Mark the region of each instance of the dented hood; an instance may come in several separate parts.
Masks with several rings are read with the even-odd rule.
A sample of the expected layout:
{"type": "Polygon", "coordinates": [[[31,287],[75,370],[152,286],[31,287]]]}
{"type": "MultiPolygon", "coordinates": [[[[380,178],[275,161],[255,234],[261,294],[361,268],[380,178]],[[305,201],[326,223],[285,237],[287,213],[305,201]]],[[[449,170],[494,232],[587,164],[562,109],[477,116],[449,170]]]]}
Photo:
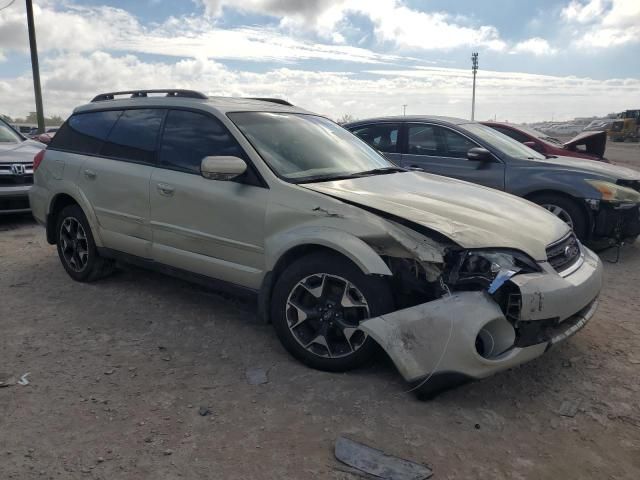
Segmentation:
{"type": "Polygon", "coordinates": [[[525,252],[538,261],[546,260],[545,246],[558,240],[569,232],[569,227],[556,217],[540,207],[520,198],[496,190],[449,178],[420,172],[405,172],[392,174],[372,176],[353,179],[305,184],[300,186],[355,204],[389,213],[439,232],[465,248],[483,248],[494,247],[513,248],[525,252]]]}
{"type": "Polygon", "coordinates": [[[602,131],[590,131],[586,132],[583,132],[562,145],[569,151],[578,151],[577,146],[585,146],[585,153],[594,155],[600,158],[604,156],[607,138],[606,132],[602,131]]]}

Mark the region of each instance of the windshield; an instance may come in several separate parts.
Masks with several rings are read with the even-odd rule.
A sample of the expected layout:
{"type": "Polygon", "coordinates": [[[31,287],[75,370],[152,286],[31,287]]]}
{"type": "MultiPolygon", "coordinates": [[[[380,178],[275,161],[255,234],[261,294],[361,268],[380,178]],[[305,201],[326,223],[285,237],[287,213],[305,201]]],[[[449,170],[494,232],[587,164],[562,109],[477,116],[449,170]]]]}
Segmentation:
{"type": "Polygon", "coordinates": [[[0,143],[15,143],[20,142],[23,140],[17,132],[16,132],[9,126],[2,121],[0,121],[0,143]]]}
{"type": "Polygon", "coordinates": [[[355,175],[380,169],[395,169],[396,166],[351,133],[329,120],[321,117],[305,114],[260,112],[236,112],[228,115],[268,165],[276,174],[291,182],[300,183],[307,181],[327,180],[355,175]]]}
{"type": "Polygon", "coordinates": [[[521,143],[487,126],[477,123],[459,124],[459,126],[470,133],[475,135],[488,144],[496,149],[516,158],[536,160],[546,160],[545,156],[541,154],[521,143]]]}

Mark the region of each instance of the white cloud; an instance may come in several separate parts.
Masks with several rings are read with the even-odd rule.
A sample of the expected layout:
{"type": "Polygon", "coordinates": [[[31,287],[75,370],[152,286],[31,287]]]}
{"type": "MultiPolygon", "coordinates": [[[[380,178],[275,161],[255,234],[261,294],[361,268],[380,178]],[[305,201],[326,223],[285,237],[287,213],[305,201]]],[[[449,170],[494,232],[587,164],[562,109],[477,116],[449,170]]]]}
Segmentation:
{"type": "MultiPolygon", "coordinates": [[[[63,54],[44,61],[42,67],[43,94],[46,113],[67,116],[75,106],[85,103],[97,93],[126,89],[168,87],[197,89],[210,95],[233,96],[272,96],[285,98],[297,105],[335,119],[347,113],[362,118],[370,116],[400,114],[402,104],[408,104],[407,113],[450,115],[464,118],[469,116],[471,84],[471,72],[467,69],[427,67],[413,69],[371,70],[364,76],[343,72],[330,72],[283,68],[276,68],[263,73],[240,71],[207,59],[185,59],[172,63],[143,61],[133,55],[116,56],[105,52],[95,52],[90,54],[78,53],[63,54]]],[[[482,71],[478,73],[477,116],[481,119],[497,116],[512,121],[531,121],[555,117],[589,116],[627,108],[629,103],[640,94],[640,79],[596,80],[585,78],[536,75],[508,72],[482,71]]],[[[19,77],[0,79],[0,96],[3,100],[3,113],[21,117],[33,108],[31,76],[26,74],[19,77]]]]}
{"type": "Polygon", "coordinates": [[[214,16],[221,15],[224,7],[232,8],[236,10],[247,12],[255,12],[269,15],[287,17],[295,17],[312,21],[324,12],[328,10],[335,5],[341,5],[346,0],[201,0],[207,14],[214,16]]]}
{"type": "Polygon", "coordinates": [[[569,25],[576,25],[574,45],[583,48],[598,49],[618,46],[628,44],[640,43],[640,0],[581,0],[573,0],[562,11],[562,16],[569,25]]]}
{"type": "Polygon", "coordinates": [[[551,47],[549,43],[544,39],[538,37],[534,37],[520,42],[515,45],[511,50],[510,53],[529,53],[537,56],[552,55],[558,52],[557,50],[551,47]]]}
{"type": "MultiPolygon", "coordinates": [[[[156,54],[173,56],[224,59],[239,59],[257,61],[291,61],[307,59],[318,59],[373,63],[399,60],[397,56],[378,54],[366,49],[344,45],[321,44],[295,39],[273,29],[265,28],[221,28],[210,20],[196,17],[171,18],[162,24],[146,27],[127,11],[111,7],[86,7],[67,5],[66,10],[60,12],[58,4],[43,1],[35,10],[39,52],[57,51],[88,52],[102,49],[107,50],[156,54]]],[[[17,7],[0,12],[0,45],[5,49],[28,53],[28,42],[24,8],[22,4],[17,7]]]]}
{"type": "Polygon", "coordinates": [[[587,0],[587,4],[580,0],[572,0],[569,5],[562,9],[561,14],[566,20],[581,23],[588,23],[598,19],[601,16],[605,9],[605,0],[587,0]]]}
{"type": "Polygon", "coordinates": [[[425,12],[408,7],[402,0],[315,0],[307,1],[285,0],[201,0],[210,14],[218,15],[226,8],[247,12],[253,12],[280,18],[280,26],[287,28],[312,28],[326,39],[335,39],[336,29],[351,25],[348,21],[349,14],[363,15],[373,23],[375,36],[378,41],[389,43],[397,47],[419,50],[444,50],[459,47],[482,47],[493,50],[501,51],[506,48],[506,44],[500,37],[498,30],[493,26],[484,25],[477,28],[461,24],[462,17],[455,17],[443,12],[425,12]]]}

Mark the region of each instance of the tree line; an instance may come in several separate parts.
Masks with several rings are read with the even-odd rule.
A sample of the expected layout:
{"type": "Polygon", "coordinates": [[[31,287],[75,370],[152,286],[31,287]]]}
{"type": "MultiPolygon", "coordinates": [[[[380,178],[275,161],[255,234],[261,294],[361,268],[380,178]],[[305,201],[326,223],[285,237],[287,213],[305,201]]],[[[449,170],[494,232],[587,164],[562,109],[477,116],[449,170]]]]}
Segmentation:
{"type": "MultiPolygon", "coordinates": [[[[7,122],[11,124],[37,124],[37,117],[36,112],[30,112],[26,117],[22,118],[14,118],[0,113],[0,117],[7,122]]],[[[60,126],[65,121],[62,117],[56,115],[49,117],[45,117],[45,126],[60,126]]]]}

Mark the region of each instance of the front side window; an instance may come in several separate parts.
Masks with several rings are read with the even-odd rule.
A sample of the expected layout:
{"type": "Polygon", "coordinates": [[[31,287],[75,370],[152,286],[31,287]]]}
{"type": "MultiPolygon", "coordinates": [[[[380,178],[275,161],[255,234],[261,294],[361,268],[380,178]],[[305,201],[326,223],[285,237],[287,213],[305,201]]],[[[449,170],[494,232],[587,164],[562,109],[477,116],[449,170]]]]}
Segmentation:
{"type": "Polygon", "coordinates": [[[375,125],[369,125],[358,127],[350,131],[367,143],[380,151],[390,153],[396,153],[398,150],[398,144],[399,124],[377,124],[375,125]]]}
{"type": "MultiPolygon", "coordinates": [[[[109,157],[141,163],[154,163],[156,146],[159,132],[165,112],[164,110],[154,109],[134,109],[132,110],[125,110],[119,118],[99,152],[101,156],[109,157]]],[[[55,139],[60,134],[56,133],[55,139]]]]}
{"type": "Polygon", "coordinates": [[[97,154],[107,136],[115,124],[122,111],[100,111],[74,114],[63,125],[52,139],[49,148],[58,149],[81,154],[97,154]]]}
{"type": "Polygon", "coordinates": [[[264,112],[237,112],[227,114],[272,170],[282,178],[295,183],[329,180],[353,176],[378,174],[382,172],[391,173],[400,169],[385,158],[363,141],[333,122],[325,118],[307,114],[264,112]]]}
{"type": "Polygon", "coordinates": [[[443,141],[446,151],[446,156],[453,158],[467,158],[467,152],[472,148],[477,147],[477,145],[462,135],[447,128],[440,128],[442,141],[443,141]]]}
{"type": "Polygon", "coordinates": [[[438,139],[435,126],[431,125],[409,125],[408,130],[408,153],[415,155],[442,156],[446,153],[442,142],[438,139]]]}
{"type": "Polygon", "coordinates": [[[231,156],[244,157],[243,150],[224,125],[218,120],[203,114],[187,111],[174,110],[169,112],[165,124],[159,155],[159,165],[168,168],[199,174],[203,158],[209,156],[231,156]]]}

